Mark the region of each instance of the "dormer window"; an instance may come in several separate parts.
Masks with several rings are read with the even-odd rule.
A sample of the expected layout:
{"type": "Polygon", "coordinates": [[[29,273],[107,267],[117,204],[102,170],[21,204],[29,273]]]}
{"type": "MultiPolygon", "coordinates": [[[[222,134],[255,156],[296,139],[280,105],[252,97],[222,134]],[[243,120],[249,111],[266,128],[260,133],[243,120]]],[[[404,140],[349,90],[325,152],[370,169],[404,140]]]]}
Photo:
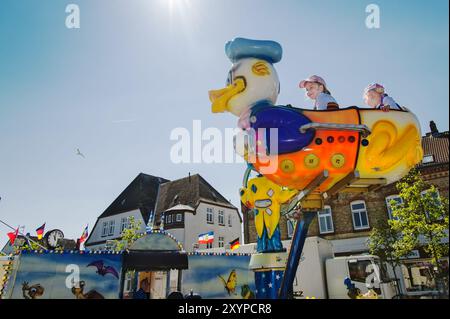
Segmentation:
{"type": "Polygon", "coordinates": [[[434,156],[431,154],[427,154],[429,155],[425,155],[423,158],[422,162],[423,164],[432,163],[434,162],[434,156]]]}

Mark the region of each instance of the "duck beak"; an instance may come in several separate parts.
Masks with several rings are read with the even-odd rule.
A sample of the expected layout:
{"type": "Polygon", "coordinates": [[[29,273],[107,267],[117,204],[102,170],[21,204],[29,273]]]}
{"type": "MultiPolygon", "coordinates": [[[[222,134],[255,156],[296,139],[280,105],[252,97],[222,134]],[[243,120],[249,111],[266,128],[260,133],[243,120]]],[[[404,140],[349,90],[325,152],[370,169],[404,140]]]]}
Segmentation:
{"type": "Polygon", "coordinates": [[[209,91],[209,98],[212,103],[212,112],[215,113],[224,112],[228,110],[227,106],[230,99],[245,90],[245,80],[242,78],[236,78],[234,82],[225,88],[217,90],[213,90],[209,91]]]}

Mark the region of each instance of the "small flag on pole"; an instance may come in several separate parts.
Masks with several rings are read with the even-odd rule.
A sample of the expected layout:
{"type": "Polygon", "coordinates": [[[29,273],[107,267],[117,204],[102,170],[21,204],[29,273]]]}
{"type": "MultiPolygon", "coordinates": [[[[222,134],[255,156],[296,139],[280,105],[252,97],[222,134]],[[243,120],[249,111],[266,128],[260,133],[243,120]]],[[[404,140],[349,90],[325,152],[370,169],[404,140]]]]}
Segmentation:
{"type": "Polygon", "coordinates": [[[14,245],[15,239],[16,239],[18,234],[19,228],[18,228],[14,231],[16,232],[11,232],[7,233],[8,238],[9,236],[10,244],[13,245],[14,245]]]}
{"type": "Polygon", "coordinates": [[[211,231],[210,232],[202,234],[200,234],[198,238],[198,242],[199,244],[203,244],[212,243],[214,240],[214,233],[215,232],[211,231]]]}
{"type": "Polygon", "coordinates": [[[230,242],[230,249],[233,250],[234,250],[240,247],[240,244],[239,237],[234,240],[230,242]]]}
{"type": "Polygon", "coordinates": [[[81,236],[79,241],[80,243],[80,244],[85,242],[88,237],[88,225],[87,225],[84,230],[81,236]]]}
{"type": "Polygon", "coordinates": [[[152,231],[153,229],[154,216],[154,212],[152,211],[151,210],[148,222],[146,226],[146,231],[147,233],[152,231]]]}
{"type": "Polygon", "coordinates": [[[37,236],[38,240],[41,240],[43,237],[43,235],[45,227],[45,222],[43,225],[36,229],[37,236]]]}

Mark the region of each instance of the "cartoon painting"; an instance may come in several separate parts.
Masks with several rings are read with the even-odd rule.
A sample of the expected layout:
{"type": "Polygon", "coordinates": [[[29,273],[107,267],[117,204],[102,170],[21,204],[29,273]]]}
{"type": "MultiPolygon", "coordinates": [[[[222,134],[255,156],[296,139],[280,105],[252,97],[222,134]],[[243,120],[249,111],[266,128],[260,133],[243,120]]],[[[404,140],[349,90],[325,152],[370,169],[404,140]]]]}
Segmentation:
{"type": "Polygon", "coordinates": [[[16,299],[115,299],[119,298],[119,294],[121,265],[121,255],[112,254],[64,253],[45,253],[41,254],[37,253],[26,252],[21,254],[20,263],[15,280],[11,298],[16,299]]]}
{"type": "Polygon", "coordinates": [[[212,255],[189,255],[189,269],[183,271],[183,284],[182,286],[183,294],[188,294],[191,290],[203,298],[244,299],[251,299],[255,297],[254,290],[255,292],[254,275],[249,268],[250,255],[234,255],[230,254],[212,255]]]}

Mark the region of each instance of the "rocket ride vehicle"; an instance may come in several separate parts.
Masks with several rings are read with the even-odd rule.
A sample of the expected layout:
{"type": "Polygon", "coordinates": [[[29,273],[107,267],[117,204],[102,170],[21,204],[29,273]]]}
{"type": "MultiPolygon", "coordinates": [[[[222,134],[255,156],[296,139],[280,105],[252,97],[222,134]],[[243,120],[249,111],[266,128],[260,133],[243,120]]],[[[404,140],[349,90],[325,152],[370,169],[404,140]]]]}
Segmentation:
{"type": "Polygon", "coordinates": [[[370,191],[387,184],[397,181],[422,159],[421,135],[419,122],[414,114],[405,108],[384,112],[378,109],[360,108],[355,106],[332,110],[312,110],[275,105],[280,86],[277,74],[273,64],[281,60],[282,52],[281,46],[273,41],[263,41],[238,38],[227,43],[225,50],[233,64],[228,76],[226,88],[209,92],[213,112],[230,112],[239,117],[239,124],[247,142],[243,150],[236,149],[254,169],[276,184],[302,193],[303,208],[322,208],[324,198],[341,191],[370,191]],[[275,169],[267,169],[267,166],[276,163],[275,169]],[[275,128],[277,137],[272,134],[275,128]]]}

